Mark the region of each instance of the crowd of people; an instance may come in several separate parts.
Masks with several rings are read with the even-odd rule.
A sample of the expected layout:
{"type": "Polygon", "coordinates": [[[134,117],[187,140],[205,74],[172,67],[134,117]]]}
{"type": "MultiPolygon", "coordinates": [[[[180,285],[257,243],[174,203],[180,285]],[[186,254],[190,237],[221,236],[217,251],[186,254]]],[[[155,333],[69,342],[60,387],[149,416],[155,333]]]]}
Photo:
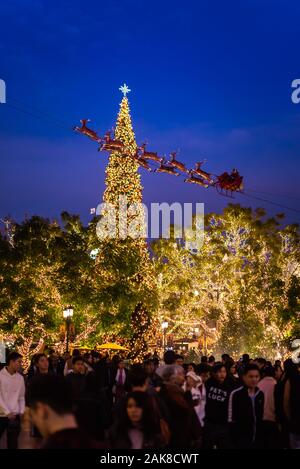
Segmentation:
{"type": "Polygon", "coordinates": [[[81,354],[79,350],[74,350],[72,355],[58,356],[54,351],[35,355],[26,374],[22,371],[22,356],[16,352],[8,353],[6,365],[0,370],[0,438],[3,447],[12,449],[23,448],[56,449],[92,448],[109,449],[228,449],[283,448],[300,449],[300,366],[288,358],[283,364],[278,359],[274,364],[262,358],[251,359],[246,353],[237,363],[227,354],[222,355],[221,361],[216,361],[214,357],[202,357],[199,364],[185,362],[184,357],[171,350],[166,351],[162,361],[155,352],[141,363],[130,364],[120,356],[102,355],[95,351],[81,354]]]}

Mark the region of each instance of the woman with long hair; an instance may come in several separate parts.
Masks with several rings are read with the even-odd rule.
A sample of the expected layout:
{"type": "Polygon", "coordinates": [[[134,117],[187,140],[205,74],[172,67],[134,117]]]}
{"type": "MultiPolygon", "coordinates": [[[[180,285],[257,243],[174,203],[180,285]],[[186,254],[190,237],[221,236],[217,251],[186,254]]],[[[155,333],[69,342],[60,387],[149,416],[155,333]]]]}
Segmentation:
{"type": "Polygon", "coordinates": [[[161,430],[159,417],[153,407],[151,397],[144,392],[136,391],[127,394],[123,404],[115,417],[115,421],[110,431],[110,444],[112,448],[125,449],[163,448],[166,444],[162,435],[161,430]]]}

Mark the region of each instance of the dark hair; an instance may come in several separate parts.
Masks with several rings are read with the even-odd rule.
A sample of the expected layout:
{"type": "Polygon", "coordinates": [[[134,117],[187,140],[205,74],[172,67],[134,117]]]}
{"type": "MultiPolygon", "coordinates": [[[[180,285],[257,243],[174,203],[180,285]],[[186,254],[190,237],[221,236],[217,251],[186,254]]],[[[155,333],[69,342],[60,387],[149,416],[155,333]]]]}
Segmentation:
{"type": "Polygon", "coordinates": [[[128,376],[129,382],[132,387],[135,386],[141,386],[145,385],[147,379],[147,375],[142,365],[137,364],[133,364],[129,372],[128,376]]]}
{"type": "Polygon", "coordinates": [[[263,376],[270,377],[274,377],[275,375],[275,368],[272,366],[266,366],[263,371],[263,376]]]}
{"type": "Polygon", "coordinates": [[[184,357],[180,354],[176,354],[175,360],[180,359],[182,359],[183,361],[184,357]]]}
{"type": "Polygon", "coordinates": [[[245,375],[249,372],[252,371],[256,371],[260,372],[259,367],[255,364],[250,364],[246,366],[245,367],[243,371],[243,375],[245,375]]]}
{"type": "Polygon", "coordinates": [[[243,354],[242,356],[242,360],[244,363],[247,362],[245,363],[249,362],[250,358],[249,354],[243,354]]]}
{"type": "Polygon", "coordinates": [[[256,359],[257,363],[259,363],[264,366],[266,366],[267,363],[266,359],[265,359],[261,357],[260,357],[256,359]]]}
{"type": "Polygon", "coordinates": [[[47,358],[46,354],[44,353],[39,353],[35,355],[34,360],[34,364],[37,365],[41,357],[45,357],[47,358]]]}
{"type": "Polygon", "coordinates": [[[80,354],[80,350],[78,349],[74,349],[72,353],[72,357],[79,356],[80,354]]]}
{"type": "Polygon", "coordinates": [[[10,361],[15,361],[23,357],[22,356],[20,353],[16,352],[10,352],[7,357],[6,361],[6,365],[9,365],[10,361]]]}
{"type": "Polygon", "coordinates": [[[29,407],[35,407],[38,402],[46,404],[55,412],[61,415],[72,412],[72,391],[70,385],[62,376],[47,374],[40,374],[32,378],[29,388],[28,397],[29,407]]]}
{"type": "Polygon", "coordinates": [[[225,353],[223,354],[222,354],[221,358],[226,362],[230,360],[231,358],[229,354],[225,353]]]}
{"type": "Polygon", "coordinates": [[[208,360],[209,363],[215,362],[215,357],[211,355],[208,360]]]}
{"type": "Polygon", "coordinates": [[[78,355],[80,356],[74,356],[72,359],[72,363],[73,365],[77,363],[79,361],[85,362],[84,361],[82,357],[83,356],[78,355]]]}
{"type": "Polygon", "coordinates": [[[155,366],[158,367],[159,365],[159,359],[157,357],[153,357],[152,360],[155,366]]]}
{"type": "Polygon", "coordinates": [[[225,368],[225,369],[227,372],[225,364],[221,362],[216,362],[215,365],[214,364],[212,371],[213,369],[213,373],[216,373],[223,368],[225,368]]]}
{"type": "Polygon", "coordinates": [[[196,370],[197,370],[197,374],[206,373],[210,373],[211,371],[211,366],[209,366],[209,365],[205,363],[200,363],[202,364],[197,365],[196,370]]]}
{"type": "Polygon", "coordinates": [[[207,363],[208,360],[207,355],[206,357],[205,355],[201,357],[201,363],[207,363]]]}
{"type": "Polygon", "coordinates": [[[172,350],[167,350],[164,354],[164,361],[166,365],[170,365],[175,363],[176,357],[176,355],[174,351],[172,350]]]}
{"type": "Polygon", "coordinates": [[[141,424],[141,428],[144,434],[148,437],[152,437],[161,433],[160,428],[159,418],[157,414],[154,409],[152,402],[152,397],[145,392],[135,391],[127,394],[117,415],[116,414],[116,419],[111,432],[112,441],[116,443],[120,435],[126,435],[130,427],[131,429],[131,422],[128,416],[127,409],[128,403],[131,398],[136,402],[137,406],[143,409],[142,419],[141,424]]]}
{"type": "Polygon", "coordinates": [[[196,370],[196,364],[192,362],[188,364],[187,363],[186,368],[188,368],[188,366],[192,366],[195,372],[196,370]]]}

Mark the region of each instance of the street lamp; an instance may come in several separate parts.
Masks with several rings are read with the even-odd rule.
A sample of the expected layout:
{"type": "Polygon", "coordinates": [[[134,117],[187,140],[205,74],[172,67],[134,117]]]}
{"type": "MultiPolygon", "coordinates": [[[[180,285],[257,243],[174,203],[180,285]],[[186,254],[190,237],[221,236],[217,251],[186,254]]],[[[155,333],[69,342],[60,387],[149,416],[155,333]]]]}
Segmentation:
{"type": "Polygon", "coordinates": [[[63,312],[63,316],[66,321],[66,350],[67,354],[69,350],[69,343],[70,325],[72,320],[73,314],[73,308],[72,306],[68,306],[63,312]]]}
{"type": "Polygon", "coordinates": [[[169,325],[167,321],[163,321],[161,326],[163,330],[163,349],[165,352],[166,344],[166,331],[168,327],[168,325],[169,325]]]}

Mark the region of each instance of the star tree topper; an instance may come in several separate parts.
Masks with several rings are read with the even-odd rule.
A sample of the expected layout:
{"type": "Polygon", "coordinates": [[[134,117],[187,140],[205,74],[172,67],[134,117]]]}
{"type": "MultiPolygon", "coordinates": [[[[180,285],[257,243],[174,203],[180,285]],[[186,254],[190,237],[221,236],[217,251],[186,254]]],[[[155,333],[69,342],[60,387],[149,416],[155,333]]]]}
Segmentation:
{"type": "Polygon", "coordinates": [[[124,83],[119,89],[123,94],[126,98],[126,94],[127,94],[131,91],[128,86],[124,83]]]}

